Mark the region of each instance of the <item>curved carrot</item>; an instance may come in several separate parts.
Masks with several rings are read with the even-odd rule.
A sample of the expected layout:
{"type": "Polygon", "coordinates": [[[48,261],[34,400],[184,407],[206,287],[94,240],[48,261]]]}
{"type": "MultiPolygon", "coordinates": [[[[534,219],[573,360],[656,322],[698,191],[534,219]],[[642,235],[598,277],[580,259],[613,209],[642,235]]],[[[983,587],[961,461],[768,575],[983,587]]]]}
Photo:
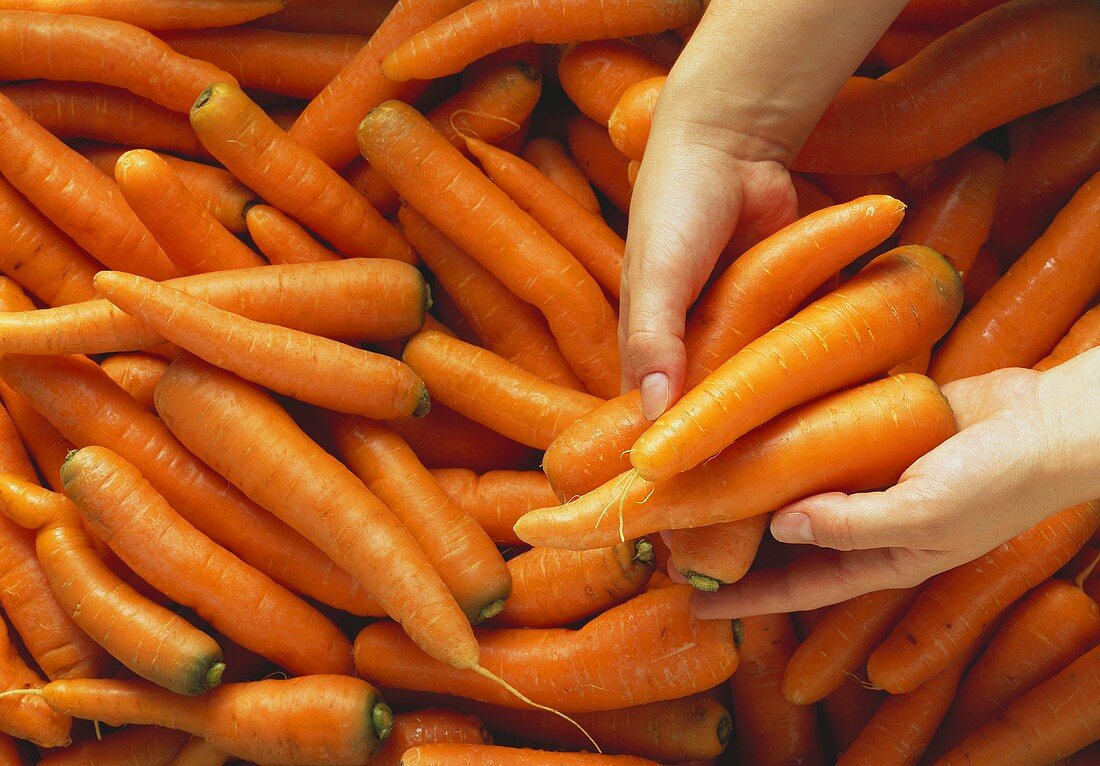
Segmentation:
{"type": "Polygon", "coordinates": [[[988,246],[983,246],[979,250],[976,258],[964,281],[964,304],[963,313],[968,312],[1002,276],[1002,270],[997,257],[988,246]]]}
{"type": "Polygon", "coordinates": [[[943,35],[906,63],[877,80],[853,77],[832,103],[806,141],[793,166],[800,170],[849,173],[881,173],[918,165],[951,154],[985,132],[1029,112],[1074,97],[1100,83],[1100,71],[1093,65],[1100,48],[1100,10],[1089,0],[1013,0],[943,35]]]}
{"type": "Polygon", "coordinates": [[[175,111],[186,113],[202,90],[212,82],[231,82],[232,76],[211,64],[181,55],[147,31],[127,23],[97,17],[26,11],[0,11],[0,60],[0,77],[6,80],[42,79],[99,83],[123,88],[175,111]]]}
{"type": "MultiPolygon", "coordinates": [[[[0,732],[33,742],[44,747],[57,747],[67,745],[70,741],[71,719],[49,709],[39,697],[27,695],[0,699],[0,732]]],[[[0,691],[39,688],[46,682],[22,660],[16,647],[11,641],[5,621],[0,617],[0,691]]]]}
{"type": "Polygon", "coordinates": [[[1100,176],[1099,172],[1077,192],[1047,230],[962,319],[948,335],[933,356],[929,375],[941,383],[981,374],[1004,367],[1029,367],[1042,359],[1065,333],[1100,289],[1100,262],[1091,255],[1100,234],[1100,176]],[[1058,295],[1057,301],[1044,299],[1050,295],[1058,295]]]}
{"type": "Polygon", "coordinates": [[[957,430],[948,402],[931,380],[918,375],[903,375],[874,382],[813,401],[767,423],[698,468],[653,485],[627,473],[562,506],[541,509],[527,514],[516,524],[516,533],[527,543],[581,549],[611,545],[622,539],[674,528],[689,528],[746,518],[771,511],[794,500],[828,490],[850,491],[891,485],[916,460],[957,430]],[[870,451],[865,446],[871,439],[890,448],[870,451]],[[808,464],[821,468],[812,475],[802,469],[808,464]]]}
{"type": "Polygon", "coordinates": [[[616,104],[627,88],[641,81],[667,74],[667,69],[636,45],[624,39],[605,39],[580,43],[566,49],[558,63],[557,72],[562,88],[582,114],[600,124],[606,125],[616,104]]]}
{"type": "Polygon", "coordinates": [[[130,726],[112,732],[99,739],[93,737],[82,742],[49,752],[39,763],[43,766],[129,766],[136,763],[145,766],[168,766],[186,742],[187,734],[181,731],[151,726],[130,726]]]}
{"type": "Polygon", "coordinates": [[[244,217],[248,231],[256,246],[272,264],[307,263],[339,260],[340,256],[317,241],[296,222],[277,208],[264,204],[258,204],[250,207],[244,217]]]}
{"type": "Polygon", "coordinates": [[[472,744],[491,744],[492,738],[479,720],[472,716],[445,709],[429,709],[395,715],[391,733],[382,746],[371,758],[371,766],[400,766],[403,754],[408,750],[419,745],[441,743],[472,744]]]}
{"type": "Polygon", "coordinates": [[[529,140],[524,146],[520,156],[524,159],[593,214],[599,215],[601,211],[598,201],[587,179],[562,145],[553,139],[545,136],[529,140]]]}
{"type": "Polygon", "coordinates": [[[150,150],[133,150],[125,153],[117,161],[114,173],[120,190],[130,207],[153,235],[177,268],[187,274],[267,265],[264,261],[222,226],[191,193],[163,159],[150,150]]]}
{"type": "Polygon", "coordinates": [[[401,760],[402,766],[588,766],[657,766],[656,762],[634,756],[617,756],[582,753],[565,753],[512,748],[500,746],[465,744],[433,744],[416,746],[405,753],[401,760]]]}
{"type": "Polygon", "coordinates": [[[541,309],[562,351],[579,378],[597,395],[612,396],[619,388],[615,315],[600,289],[575,258],[470,163],[412,107],[393,100],[373,109],[361,124],[358,136],[363,155],[417,210],[520,297],[541,309]]]}
{"type": "Polygon", "coordinates": [[[690,529],[673,530],[671,537],[671,551],[670,564],[683,574],[694,588],[706,591],[716,591],[721,585],[736,582],[747,573],[755,558],[765,531],[768,519],[766,513],[749,518],[690,529]]]}
{"type": "Polygon", "coordinates": [[[153,392],[168,365],[168,360],[148,354],[115,354],[102,361],[100,365],[112,380],[150,411],[154,410],[153,399],[153,392]]]}
{"type": "Polygon", "coordinates": [[[352,766],[366,762],[389,732],[393,716],[370,684],[352,677],[336,675],[317,675],[307,677],[224,685],[202,697],[179,696],[141,681],[93,680],[54,682],[42,688],[42,698],[54,709],[117,726],[125,723],[150,724],[181,730],[200,737],[230,755],[275,766],[352,766]]]}
{"type": "Polygon", "coordinates": [[[588,0],[567,0],[555,4],[514,0],[492,3],[485,0],[477,1],[411,36],[383,59],[382,72],[391,80],[430,79],[461,71],[467,65],[500,49],[525,42],[556,44],[655,33],[692,24],[702,16],[703,6],[699,0],[670,0],[663,2],[648,0],[631,0],[607,6],[588,0]]]}
{"type": "Polygon", "coordinates": [[[1070,559],[1100,525],[1100,507],[1088,503],[1072,507],[1054,515],[974,561],[937,576],[924,590],[914,605],[885,641],[870,655],[867,668],[871,682],[893,694],[906,693],[941,671],[976,641],[979,632],[1025,592],[1051,575],[1070,559]]]}
{"type": "Polygon", "coordinates": [[[188,356],[171,364],[155,393],[158,413],[189,448],[265,508],[298,530],[359,581],[392,617],[432,655],[456,667],[475,667],[479,651],[468,621],[425,556],[404,526],[351,472],[307,437],[273,399],[252,385],[188,356]]]}
{"type": "Polygon", "coordinates": [[[538,471],[496,470],[480,474],[465,468],[445,468],[432,470],[432,475],[454,503],[476,520],[495,542],[510,545],[521,544],[513,529],[516,522],[525,512],[555,503],[556,498],[544,474],[538,471]]]}
{"type": "Polygon", "coordinates": [[[1035,365],[1033,369],[1041,371],[1048,369],[1072,358],[1090,349],[1100,345],[1100,307],[1094,307],[1080,317],[1048,356],[1035,365]]]}
{"type": "Polygon", "coordinates": [[[388,425],[402,436],[425,465],[433,469],[468,467],[475,471],[514,470],[529,468],[537,462],[537,454],[531,448],[507,438],[436,401],[427,415],[415,418],[404,418],[387,421],[388,425]]]}
{"type": "Polygon", "coordinates": [[[543,450],[564,427],[597,406],[601,400],[591,395],[549,383],[488,351],[435,331],[424,330],[409,340],[402,355],[403,361],[423,379],[431,396],[470,418],[522,443],[543,450]]]}
{"type": "Polygon", "coordinates": [[[962,305],[962,286],[957,274],[943,258],[927,247],[903,246],[878,257],[847,283],[748,345],[704,379],[637,439],[630,454],[632,464],[641,476],[650,480],[666,479],[701,463],[754,427],[797,404],[878,374],[915,355],[939,339],[950,328],[962,305]]]}
{"type": "Polygon", "coordinates": [[[101,272],[94,278],[97,291],[128,313],[144,322],[165,338],[209,362],[285,395],[329,409],[380,419],[422,414],[429,407],[425,385],[410,368],[395,359],[319,336],[256,321],[214,307],[200,299],[140,277],[116,272],[101,272]]]}
{"type": "Polygon", "coordinates": [[[944,33],[943,27],[922,24],[896,23],[888,28],[867,55],[861,67],[877,68],[879,71],[895,69],[914,57],[944,33]]]}
{"type": "Polygon", "coordinates": [[[301,98],[311,98],[317,95],[355,55],[366,42],[366,37],[350,34],[299,33],[246,27],[167,32],[159,36],[180,54],[209,62],[229,73],[244,87],[301,98]]]}
{"type": "MultiPolygon", "coordinates": [[[[691,618],[688,601],[690,588],[679,586],[647,592],[603,613],[579,629],[477,629],[482,665],[497,674],[507,676],[516,688],[538,703],[573,712],[613,709],[678,697],[708,689],[725,680],[738,665],[730,621],[701,621],[691,618]]],[[[355,640],[355,664],[360,675],[383,686],[454,694],[507,707],[523,707],[523,703],[493,683],[469,671],[451,668],[432,660],[401,635],[400,626],[381,621],[365,628],[355,640]]]]}
{"type": "Polygon", "coordinates": [[[666,75],[661,74],[637,82],[628,87],[617,101],[608,119],[609,133],[612,143],[624,155],[632,160],[640,161],[643,157],[651,123],[661,91],[666,79],[666,75]]]}
{"type": "Polygon", "coordinates": [[[173,266],[152,236],[126,204],[113,181],[105,177],[86,160],[34,122],[8,99],[0,94],[0,160],[5,178],[51,221],[91,255],[106,265],[161,279],[179,276],[180,272],[173,266]]]}
{"type": "Polygon", "coordinates": [[[277,207],[294,213],[295,217],[345,255],[382,257],[413,262],[413,256],[408,245],[391,225],[337,174],[315,155],[292,140],[237,86],[222,81],[202,91],[191,111],[191,123],[206,148],[244,183],[277,207]]]}
{"type": "Polygon", "coordinates": [[[590,182],[611,201],[614,206],[624,213],[628,212],[633,190],[628,178],[628,167],[630,160],[615,148],[606,128],[579,114],[567,123],[567,139],[570,153],[590,182]]]}
{"type": "Polygon", "coordinates": [[[999,5],[1004,4],[1007,0],[911,0],[902,10],[899,15],[899,20],[906,23],[933,23],[947,25],[956,25],[967,21],[999,5]]]}
{"type": "Polygon", "coordinates": [[[104,0],[1,0],[0,8],[4,10],[26,10],[100,17],[129,23],[147,30],[202,28],[237,25],[281,11],[287,0],[157,0],[153,2],[108,2],[104,0]]]}

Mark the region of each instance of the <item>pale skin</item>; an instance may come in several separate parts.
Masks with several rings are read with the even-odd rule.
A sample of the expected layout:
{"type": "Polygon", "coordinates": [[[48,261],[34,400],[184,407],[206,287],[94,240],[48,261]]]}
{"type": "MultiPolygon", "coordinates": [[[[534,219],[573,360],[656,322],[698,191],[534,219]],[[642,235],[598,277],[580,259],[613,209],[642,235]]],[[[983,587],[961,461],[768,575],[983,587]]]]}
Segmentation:
{"type": "MultiPolygon", "coordinates": [[[[633,196],[622,286],[620,333],[624,390],[640,387],[645,416],[653,420],[682,394],[685,365],[684,318],[728,243],[737,252],[795,219],[795,195],[787,168],[831,99],[905,4],[904,0],[847,0],[843,4],[797,0],[714,0],[669,76],[659,101],[633,196]]],[[[909,468],[896,486],[884,492],[818,495],[778,510],[771,519],[771,534],[781,542],[814,546],[785,568],[753,571],[740,582],[712,594],[694,593],[693,611],[702,618],[726,618],[813,609],[874,590],[907,587],[973,559],[1065,507],[1100,497],[1100,348],[1045,373],[1011,368],[944,386],[961,431],[909,468]]]]}

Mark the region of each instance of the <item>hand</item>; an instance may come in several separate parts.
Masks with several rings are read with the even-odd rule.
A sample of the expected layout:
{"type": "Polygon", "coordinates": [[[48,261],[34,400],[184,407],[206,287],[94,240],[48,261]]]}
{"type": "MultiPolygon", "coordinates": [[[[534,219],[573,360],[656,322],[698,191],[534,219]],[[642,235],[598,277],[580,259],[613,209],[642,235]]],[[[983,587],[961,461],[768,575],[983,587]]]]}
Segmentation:
{"type": "Polygon", "coordinates": [[[1100,377],[1100,349],[1096,349],[1044,374],[1013,368],[950,383],[942,388],[954,410],[961,431],[909,467],[896,486],[885,491],[858,494],[828,493],[802,500],[777,511],[771,522],[772,535],[781,542],[820,546],[783,568],[750,572],[744,579],[713,594],[693,593],[693,612],[701,618],[726,618],[814,609],[876,590],[915,586],[930,577],[978,557],[1063,508],[1100,496],[1100,407],[1095,398],[1095,386],[1100,377]]]}

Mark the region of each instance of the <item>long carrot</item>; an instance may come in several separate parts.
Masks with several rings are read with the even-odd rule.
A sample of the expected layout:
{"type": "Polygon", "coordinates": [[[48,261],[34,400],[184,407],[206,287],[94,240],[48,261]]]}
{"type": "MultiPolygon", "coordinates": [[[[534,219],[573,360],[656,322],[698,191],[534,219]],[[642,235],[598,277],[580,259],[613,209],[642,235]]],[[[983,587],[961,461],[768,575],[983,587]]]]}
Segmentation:
{"type": "Polygon", "coordinates": [[[606,128],[579,114],[567,123],[567,140],[570,153],[592,185],[605,195],[617,209],[625,213],[629,210],[633,190],[628,178],[629,159],[620,153],[612,143],[606,128]]]}
{"type": "Polygon", "coordinates": [[[249,208],[245,216],[248,231],[256,246],[272,264],[306,263],[339,260],[340,256],[316,240],[291,218],[276,208],[265,204],[258,204],[249,208]]]}
{"type": "Polygon", "coordinates": [[[850,173],[881,173],[918,165],[951,154],[986,131],[1040,108],[1069,99],[1100,84],[1100,73],[1094,65],[1100,44],[1100,11],[1090,0],[1013,0],[943,35],[907,62],[878,80],[852,78],[833,102],[810,135],[793,165],[798,170],[850,173]]]}
{"type": "Polygon", "coordinates": [[[86,160],[34,122],[8,99],[0,94],[0,166],[6,179],[49,219],[95,258],[108,266],[145,274],[158,280],[180,275],[151,235],[125,203],[112,180],[106,178],[86,160]]]}
{"type": "Polygon", "coordinates": [[[400,434],[427,467],[434,469],[469,467],[475,471],[516,470],[531,468],[537,463],[537,453],[529,447],[507,438],[436,401],[427,415],[416,418],[403,418],[387,421],[387,425],[400,434]]]}
{"type": "Polygon", "coordinates": [[[1100,261],[1092,256],[1096,241],[1100,238],[1100,176],[1099,172],[1077,192],[1046,231],[1008,271],[958,323],[934,354],[928,374],[941,384],[1005,367],[1029,367],[1042,359],[1066,332],[1100,289],[1100,261]],[[1055,294],[1059,298],[1054,301],[1043,299],[1055,294]]]}
{"type": "MultiPolygon", "coordinates": [[[[0,698],[0,732],[33,742],[44,747],[57,747],[67,745],[70,740],[71,719],[50,710],[41,699],[31,696],[0,698]]],[[[24,662],[10,638],[5,621],[0,614],[0,692],[15,689],[39,688],[46,682],[24,662]]]]}
{"type": "Polygon", "coordinates": [[[238,86],[219,81],[202,92],[191,110],[191,122],[200,139],[210,152],[244,183],[280,209],[287,211],[345,255],[383,257],[414,262],[408,245],[391,225],[387,223],[369,203],[315,155],[290,138],[238,86]]]}
{"type": "Polygon", "coordinates": [[[160,357],[148,354],[115,354],[102,361],[100,366],[118,385],[149,410],[153,411],[153,392],[168,365],[168,361],[160,357]]]}
{"type": "Polygon", "coordinates": [[[689,529],[674,530],[671,535],[671,550],[670,565],[676,568],[697,589],[714,592],[722,585],[736,582],[747,573],[755,558],[765,531],[768,519],[766,513],[750,518],[689,529]]]}
{"type": "Polygon", "coordinates": [[[565,753],[485,745],[463,744],[434,744],[416,746],[402,755],[401,766],[588,766],[657,766],[656,762],[634,756],[617,756],[582,753],[565,753]]]}
{"type": "Polygon", "coordinates": [[[196,454],[229,479],[255,501],[297,529],[355,577],[429,654],[453,666],[470,668],[477,665],[478,649],[467,619],[411,535],[392,514],[350,471],[320,448],[299,429],[281,407],[265,393],[235,377],[186,356],[170,365],[156,392],[157,410],[176,434],[196,454]],[[196,419],[195,410],[205,413],[196,419]]]}
{"type": "Polygon", "coordinates": [[[560,506],[535,510],[518,521],[515,532],[528,543],[581,549],[613,545],[622,536],[633,537],[675,528],[689,528],[746,518],[771,511],[795,499],[834,489],[867,489],[891,485],[911,463],[955,432],[955,421],[946,399],[934,384],[923,376],[903,375],[870,383],[814,401],[760,427],[708,462],[680,476],[653,484],[626,473],[576,500],[560,506]],[[872,441],[890,447],[867,451],[866,444],[872,441]],[[808,464],[821,468],[812,475],[802,469],[808,464]]]}
{"type": "Polygon", "coordinates": [[[128,313],[144,322],[165,338],[209,362],[284,394],[325,408],[380,419],[423,414],[429,406],[425,385],[410,368],[394,359],[333,340],[276,325],[258,322],[217,308],[200,299],[140,277],[116,272],[101,272],[94,278],[97,291],[128,313]]]}
{"type": "Polygon", "coordinates": [[[558,75],[562,88],[582,114],[601,124],[607,124],[615,105],[626,89],[635,83],[654,77],[667,74],[667,68],[657,62],[637,45],[621,38],[580,43],[567,49],[562,55],[557,68],[558,75]]]}
{"type": "Polygon", "coordinates": [[[385,57],[382,63],[382,72],[391,80],[430,79],[461,71],[467,65],[500,49],[525,42],[556,44],[655,33],[692,24],[702,16],[703,6],[699,0],[671,0],[667,2],[632,0],[609,7],[587,0],[569,0],[555,4],[538,2],[523,4],[517,0],[492,3],[485,0],[477,1],[413,35],[385,57]]]}
{"type": "Polygon", "coordinates": [[[599,203],[587,179],[562,145],[550,137],[539,137],[529,141],[524,145],[521,156],[593,214],[600,214],[599,203]]]}
{"type": "Polygon", "coordinates": [[[255,21],[253,26],[299,32],[344,33],[370,36],[375,32],[395,4],[395,0],[290,0],[284,9],[255,21]]]}
{"type": "Polygon", "coordinates": [[[407,201],[467,253],[476,259],[521,298],[537,306],[546,317],[562,351],[579,378],[597,395],[613,396],[619,388],[615,315],[599,287],[575,259],[468,161],[411,106],[392,101],[375,108],[364,120],[357,135],[364,155],[407,201]]]}
{"type": "Polygon", "coordinates": [[[40,763],[44,766],[129,766],[136,763],[145,766],[168,766],[186,742],[187,734],[181,731],[151,726],[131,726],[106,734],[101,740],[93,737],[77,744],[54,750],[45,755],[40,763]]]}
{"type": "Polygon", "coordinates": [[[61,14],[75,14],[93,16],[127,22],[148,30],[220,27],[245,23],[280,11],[287,0],[157,0],[153,2],[107,2],[103,0],[1,0],[0,9],[42,11],[61,14]]]}
{"type": "Polygon", "coordinates": [[[942,670],[976,641],[979,632],[1028,590],[1048,577],[1068,561],[1100,525],[1100,507],[1088,503],[1066,509],[996,548],[980,558],[937,576],[924,590],[912,608],[888,637],[870,656],[867,670],[872,683],[894,694],[910,691],[942,670]]]}
{"type": "Polygon", "coordinates": [[[464,468],[433,469],[433,476],[453,502],[474,518],[495,542],[514,546],[521,543],[512,527],[524,513],[557,502],[544,473],[533,471],[498,470],[480,474],[464,468]]]}
{"type": "Polygon", "coordinates": [[[371,766],[400,766],[402,756],[408,749],[425,744],[445,743],[468,744],[492,744],[492,738],[478,719],[472,716],[445,709],[427,709],[394,716],[391,733],[382,746],[371,758],[371,766]]]}
{"type": "Polygon", "coordinates": [[[1094,307],[1080,317],[1048,356],[1035,365],[1033,369],[1042,371],[1062,363],[1090,349],[1100,345],[1100,307],[1094,307]]]}
{"type": "MultiPolygon", "coordinates": [[[[558,709],[580,712],[618,708],[678,697],[711,688],[726,679],[738,665],[730,621],[701,621],[691,618],[688,601],[690,588],[677,586],[644,593],[600,615],[578,630],[556,629],[477,629],[482,665],[497,674],[507,676],[516,688],[535,701],[558,709]],[[547,664],[556,670],[547,673],[547,664]]],[[[520,707],[524,704],[493,683],[468,671],[451,668],[432,660],[401,635],[400,626],[381,621],[365,628],[355,640],[355,657],[358,674],[383,686],[454,694],[508,707],[520,707]]]]}

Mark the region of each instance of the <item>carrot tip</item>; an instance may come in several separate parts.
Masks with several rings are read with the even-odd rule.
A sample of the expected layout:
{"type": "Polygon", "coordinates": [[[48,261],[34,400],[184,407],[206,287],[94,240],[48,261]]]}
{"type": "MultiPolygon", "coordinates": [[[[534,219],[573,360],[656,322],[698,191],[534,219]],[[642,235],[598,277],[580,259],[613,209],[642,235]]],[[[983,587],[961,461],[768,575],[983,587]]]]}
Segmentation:
{"type": "Polygon", "coordinates": [[[376,736],[379,741],[384,740],[389,737],[392,732],[393,724],[393,715],[391,710],[384,702],[378,701],[373,707],[371,713],[372,725],[376,736]]]}
{"type": "Polygon", "coordinates": [[[706,592],[714,592],[718,591],[722,583],[718,580],[712,577],[692,571],[681,572],[687,579],[689,584],[695,589],[706,592]]]}
{"type": "Polygon", "coordinates": [[[412,414],[415,417],[422,417],[428,414],[431,408],[431,402],[429,394],[426,387],[422,387],[421,391],[418,398],[418,402],[412,414]]]}

